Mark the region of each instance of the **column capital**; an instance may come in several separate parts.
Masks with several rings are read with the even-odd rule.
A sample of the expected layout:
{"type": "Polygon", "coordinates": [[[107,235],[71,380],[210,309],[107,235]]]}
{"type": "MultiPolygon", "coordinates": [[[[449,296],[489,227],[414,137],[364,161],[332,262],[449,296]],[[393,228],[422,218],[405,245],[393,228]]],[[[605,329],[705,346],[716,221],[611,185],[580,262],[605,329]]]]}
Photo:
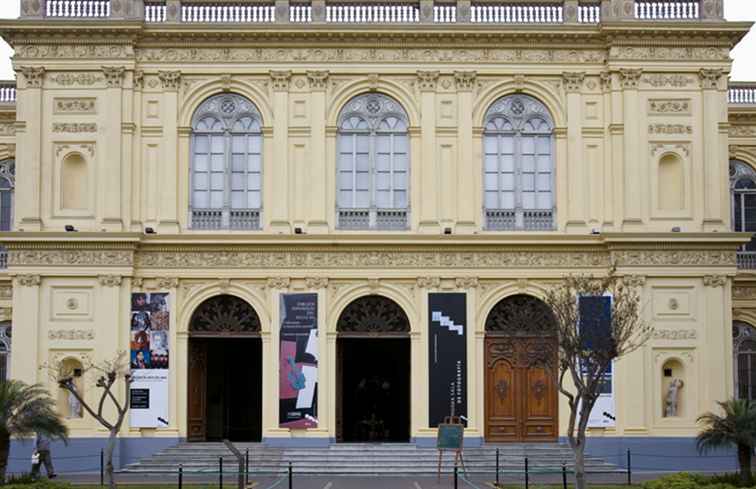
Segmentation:
{"type": "Polygon", "coordinates": [[[26,88],[41,88],[44,80],[45,68],[41,66],[37,67],[33,66],[24,66],[19,69],[26,83],[26,88]]]}
{"type": "Polygon", "coordinates": [[[582,90],[583,84],[585,77],[585,72],[562,72],[562,79],[566,94],[567,93],[578,93],[582,90]]]}
{"type": "Polygon", "coordinates": [[[477,73],[474,71],[454,71],[454,79],[456,87],[458,91],[471,91],[475,88],[477,80],[477,73]]]}
{"type": "Polygon", "coordinates": [[[329,72],[327,71],[308,71],[306,73],[309,85],[312,90],[316,90],[321,91],[326,89],[328,84],[329,72]]]}
{"type": "Polygon", "coordinates": [[[291,71],[270,71],[271,86],[274,91],[288,91],[290,83],[291,77],[291,71]]]}
{"type": "Polygon", "coordinates": [[[625,69],[624,68],[619,70],[621,83],[623,88],[628,89],[637,89],[639,85],[640,79],[643,71],[641,68],[625,69]]]}
{"type": "Polygon", "coordinates": [[[158,75],[164,89],[170,91],[178,91],[180,85],[181,79],[181,71],[159,71],[158,75]]]}
{"type": "Polygon", "coordinates": [[[417,80],[416,84],[420,91],[435,91],[436,89],[439,76],[439,71],[417,71],[417,80]]]}
{"type": "Polygon", "coordinates": [[[102,70],[105,78],[106,86],[109,88],[122,88],[125,71],[125,67],[121,66],[102,66],[102,70]]]}
{"type": "Polygon", "coordinates": [[[704,68],[699,71],[699,78],[702,89],[707,90],[715,90],[719,89],[719,83],[724,73],[723,69],[708,69],[704,68]]]}

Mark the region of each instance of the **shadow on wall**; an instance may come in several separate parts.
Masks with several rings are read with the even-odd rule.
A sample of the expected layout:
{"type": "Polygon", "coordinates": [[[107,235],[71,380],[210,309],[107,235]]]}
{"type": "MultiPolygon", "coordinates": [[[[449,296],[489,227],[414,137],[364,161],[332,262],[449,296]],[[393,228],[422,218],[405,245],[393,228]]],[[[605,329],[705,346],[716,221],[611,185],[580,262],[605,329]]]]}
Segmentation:
{"type": "MultiPolygon", "coordinates": [[[[51,444],[52,458],[56,473],[63,475],[75,473],[100,473],[100,452],[105,446],[107,438],[71,438],[67,446],[57,441],[51,444]]],[[[114,458],[114,463],[116,470],[120,469],[160,450],[174,446],[181,441],[177,438],[122,438],[117,442],[114,458]]],[[[8,474],[28,473],[31,469],[31,457],[34,446],[34,439],[21,441],[12,440],[8,464],[8,474]]]]}

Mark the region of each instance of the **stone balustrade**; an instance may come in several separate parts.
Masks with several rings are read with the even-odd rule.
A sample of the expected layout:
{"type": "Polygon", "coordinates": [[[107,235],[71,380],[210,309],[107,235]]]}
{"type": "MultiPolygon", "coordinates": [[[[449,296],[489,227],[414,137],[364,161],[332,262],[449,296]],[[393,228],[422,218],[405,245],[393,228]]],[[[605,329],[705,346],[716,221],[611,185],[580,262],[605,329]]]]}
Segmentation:
{"type": "Polygon", "coordinates": [[[742,83],[738,82],[734,82],[729,85],[728,100],[730,104],[739,105],[756,105],[756,83],[750,82],[742,83]]]}
{"type": "Polygon", "coordinates": [[[12,80],[4,80],[0,82],[0,104],[14,104],[16,101],[16,82],[12,80]]]}
{"type": "Polygon", "coordinates": [[[295,3],[291,0],[39,0],[35,2],[22,2],[21,18],[142,20],[148,23],[194,23],[213,24],[294,23],[298,24],[315,23],[355,24],[366,23],[427,23],[524,24],[597,24],[603,21],[684,22],[723,19],[723,0],[428,0],[306,0],[295,3]]]}

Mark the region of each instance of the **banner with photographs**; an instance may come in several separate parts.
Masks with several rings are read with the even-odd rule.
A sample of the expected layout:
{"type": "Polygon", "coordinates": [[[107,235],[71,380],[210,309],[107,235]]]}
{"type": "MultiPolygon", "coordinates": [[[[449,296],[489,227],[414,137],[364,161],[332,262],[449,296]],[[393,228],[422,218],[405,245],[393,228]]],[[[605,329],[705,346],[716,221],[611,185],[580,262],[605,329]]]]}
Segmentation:
{"type": "Polygon", "coordinates": [[[280,305],[281,326],[280,330],[279,427],[284,428],[302,429],[317,427],[318,324],[318,296],[314,293],[282,294],[280,305]]]}
{"type": "Polygon", "coordinates": [[[169,403],[169,388],[168,381],[170,357],[169,353],[170,299],[169,292],[159,293],[133,293],[131,299],[130,344],[130,364],[133,380],[130,389],[131,413],[130,417],[131,427],[138,428],[151,428],[164,426],[168,423],[169,403]]]}
{"type": "Polygon", "coordinates": [[[446,416],[467,416],[466,341],[466,293],[429,293],[429,427],[437,427],[446,416]]]}

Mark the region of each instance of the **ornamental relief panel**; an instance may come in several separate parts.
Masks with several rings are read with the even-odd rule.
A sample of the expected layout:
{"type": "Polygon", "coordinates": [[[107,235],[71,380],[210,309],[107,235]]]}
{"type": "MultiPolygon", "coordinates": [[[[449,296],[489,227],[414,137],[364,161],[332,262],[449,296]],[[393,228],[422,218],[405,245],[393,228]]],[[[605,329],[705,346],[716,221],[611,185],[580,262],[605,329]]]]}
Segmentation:
{"type": "Polygon", "coordinates": [[[133,265],[134,259],[134,252],[130,250],[59,250],[9,249],[8,262],[10,266],[29,266],[44,265],[67,266],[75,265],[88,266],[104,266],[111,267],[116,266],[129,267],[133,265]]]}
{"type": "Polygon", "coordinates": [[[693,84],[694,78],[690,76],[675,74],[647,74],[641,80],[648,85],[655,88],[671,87],[674,88],[683,88],[693,84]]]}
{"type": "Polygon", "coordinates": [[[690,60],[725,61],[729,59],[729,47],[647,47],[625,46],[612,46],[609,51],[609,57],[614,60],[616,59],[637,60],[690,60]]]}
{"type": "Polygon", "coordinates": [[[118,59],[133,58],[134,54],[134,48],[130,45],[84,45],[80,44],[74,45],[56,44],[52,43],[47,45],[41,45],[37,44],[29,45],[19,45],[15,46],[15,58],[20,59],[80,59],[84,58],[97,59],[118,59]]]}
{"type": "Polygon", "coordinates": [[[94,73],[86,72],[73,73],[69,72],[52,74],[47,79],[54,84],[62,87],[81,86],[91,86],[103,82],[104,78],[94,73]]]}
{"type": "Polygon", "coordinates": [[[54,98],[54,113],[58,114],[62,113],[69,114],[95,114],[97,111],[96,98],[54,98]]]}
{"type": "Polygon", "coordinates": [[[648,111],[649,115],[691,115],[691,103],[690,99],[650,99],[648,102],[648,111]]]}
{"type": "Polygon", "coordinates": [[[53,123],[52,132],[57,133],[92,133],[97,132],[97,123],[53,123]]]}

